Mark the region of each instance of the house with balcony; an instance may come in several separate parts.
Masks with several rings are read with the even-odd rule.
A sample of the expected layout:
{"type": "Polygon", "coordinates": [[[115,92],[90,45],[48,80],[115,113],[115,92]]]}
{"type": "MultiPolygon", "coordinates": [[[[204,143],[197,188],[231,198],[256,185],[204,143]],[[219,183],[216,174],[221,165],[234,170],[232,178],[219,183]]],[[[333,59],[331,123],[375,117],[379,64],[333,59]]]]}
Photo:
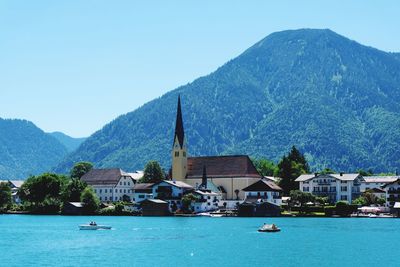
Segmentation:
{"type": "Polygon", "coordinates": [[[217,192],[214,192],[210,190],[197,190],[192,193],[197,197],[197,200],[193,203],[192,204],[192,210],[196,213],[206,212],[218,210],[219,209],[219,205],[222,199],[222,194],[217,192]]]}
{"type": "Polygon", "coordinates": [[[94,191],[99,198],[101,202],[109,202],[124,201],[128,202],[132,201],[134,197],[134,193],[133,188],[136,182],[131,175],[127,173],[120,169],[115,168],[113,169],[93,169],[84,175],[82,176],[81,180],[85,182],[92,187],[94,191]]]}
{"type": "Polygon", "coordinates": [[[311,193],[316,196],[327,197],[330,203],[335,203],[338,201],[346,201],[350,203],[361,195],[361,185],[364,179],[360,174],[354,173],[323,174],[314,173],[316,174],[304,174],[298,177],[295,181],[299,183],[299,189],[303,192],[307,192],[311,193]]]}
{"type": "Polygon", "coordinates": [[[243,190],[245,194],[245,202],[252,202],[256,201],[261,202],[269,202],[276,205],[280,206],[282,203],[282,194],[283,190],[276,184],[270,180],[264,178],[244,188],[243,190]]]}
{"type": "Polygon", "coordinates": [[[382,189],[385,190],[386,200],[386,206],[392,208],[398,203],[397,206],[400,206],[400,178],[394,181],[383,186],[382,189]]]}
{"type": "Polygon", "coordinates": [[[152,186],[152,194],[155,199],[160,199],[165,201],[169,203],[170,211],[174,212],[178,209],[180,209],[182,205],[181,201],[182,197],[186,194],[194,191],[193,187],[181,181],[177,181],[163,180],[163,181],[156,183],[152,186]]]}
{"type": "Polygon", "coordinates": [[[133,186],[134,194],[133,201],[137,203],[141,202],[147,199],[153,199],[152,188],[154,184],[155,183],[138,183],[133,186]]]}

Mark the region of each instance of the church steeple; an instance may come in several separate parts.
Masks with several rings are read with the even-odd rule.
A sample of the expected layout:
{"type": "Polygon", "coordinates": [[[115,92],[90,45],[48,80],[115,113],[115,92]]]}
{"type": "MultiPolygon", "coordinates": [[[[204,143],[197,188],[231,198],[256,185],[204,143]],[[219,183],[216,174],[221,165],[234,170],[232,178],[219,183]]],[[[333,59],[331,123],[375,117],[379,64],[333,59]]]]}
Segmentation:
{"type": "Polygon", "coordinates": [[[178,102],[176,118],[176,122],[174,138],[172,153],[172,179],[177,180],[183,181],[186,177],[187,171],[187,159],[186,142],[184,132],[183,121],[182,117],[181,102],[180,95],[178,98],[178,102]]]}
{"type": "Polygon", "coordinates": [[[178,104],[177,108],[176,121],[175,134],[174,139],[176,139],[177,137],[180,147],[182,148],[184,144],[184,131],[182,115],[181,107],[181,103],[180,94],[178,97],[178,104]]]}

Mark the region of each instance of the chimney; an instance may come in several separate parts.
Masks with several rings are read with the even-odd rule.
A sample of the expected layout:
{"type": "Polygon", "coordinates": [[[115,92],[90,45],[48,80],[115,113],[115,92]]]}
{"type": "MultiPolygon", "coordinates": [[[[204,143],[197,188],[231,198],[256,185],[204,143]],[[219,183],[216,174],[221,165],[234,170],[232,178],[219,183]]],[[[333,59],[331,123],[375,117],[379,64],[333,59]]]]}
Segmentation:
{"type": "Polygon", "coordinates": [[[343,176],[343,172],[340,172],[340,176],[343,176]]]}
{"type": "Polygon", "coordinates": [[[319,173],[315,172],[317,173],[314,173],[314,176],[317,177],[319,173]]]}

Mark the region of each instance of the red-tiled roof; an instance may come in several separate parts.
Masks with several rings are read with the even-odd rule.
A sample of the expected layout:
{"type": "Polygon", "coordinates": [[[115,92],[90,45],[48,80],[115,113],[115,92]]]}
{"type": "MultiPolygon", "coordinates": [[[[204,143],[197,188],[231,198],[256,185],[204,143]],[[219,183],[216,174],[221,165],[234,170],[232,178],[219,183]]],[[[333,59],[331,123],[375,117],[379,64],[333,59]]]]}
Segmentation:
{"type": "Polygon", "coordinates": [[[237,155],[233,156],[221,156],[199,157],[189,157],[187,163],[187,179],[202,178],[203,174],[203,166],[207,167],[207,174],[208,178],[231,178],[240,177],[259,178],[263,177],[259,174],[251,161],[248,156],[244,155],[237,155]]]}
{"type": "Polygon", "coordinates": [[[273,182],[263,179],[263,180],[258,181],[247,187],[243,189],[242,190],[246,192],[256,192],[275,191],[282,191],[282,188],[277,185],[273,182]]]}

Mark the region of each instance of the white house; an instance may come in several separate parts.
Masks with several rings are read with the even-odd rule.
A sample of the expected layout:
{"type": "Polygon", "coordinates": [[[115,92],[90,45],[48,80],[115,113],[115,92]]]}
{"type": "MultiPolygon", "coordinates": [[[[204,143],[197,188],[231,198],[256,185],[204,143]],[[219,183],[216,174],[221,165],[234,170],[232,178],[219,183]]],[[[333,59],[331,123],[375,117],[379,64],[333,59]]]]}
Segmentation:
{"type": "Polygon", "coordinates": [[[155,184],[153,183],[136,183],[133,189],[134,191],[134,196],[133,200],[138,203],[143,201],[147,199],[153,199],[152,188],[152,186],[155,184]]]}
{"type": "Polygon", "coordinates": [[[185,183],[181,181],[175,181],[165,180],[152,185],[152,194],[155,199],[160,199],[168,202],[170,210],[174,211],[182,207],[181,199],[185,194],[190,192],[194,190],[192,186],[185,183]]]}
{"type": "Polygon", "coordinates": [[[247,187],[242,190],[245,192],[245,201],[250,202],[258,201],[261,202],[267,202],[275,204],[280,206],[282,203],[282,188],[281,188],[273,182],[264,178],[255,183],[254,183],[247,187]]]}
{"type": "Polygon", "coordinates": [[[363,176],[364,180],[361,184],[360,190],[362,191],[360,192],[364,192],[369,189],[380,188],[385,185],[393,182],[400,178],[399,176],[363,176]]]}
{"type": "Polygon", "coordinates": [[[348,174],[344,173],[334,174],[304,174],[298,177],[295,181],[300,183],[299,184],[300,191],[312,193],[313,195],[327,197],[332,204],[338,201],[346,201],[350,203],[354,200],[360,196],[361,192],[360,188],[362,183],[364,179],[361,175],[356,173],[354,174],[350,173],[348,174]]]}
{"type": "Polygon", "coordinates": [[[196,196],[197,196],[197,201],[193,203],[192,204],[192,208],[194,212],[198,213],[211,211],[218,210],[219,205],[222,199],[222,195],[221,193],[213,192],[210,190],[197,190],[192,193],[196,196]]]}
{"type": "Polygon", "coordinates": [[[82,176],[81,180],[85,181],[88,185],[92,186],[96,194],[102,202],[107,202],[124,201],[131,202],[134,198],[134,193],[133,188],[135,184],[135,180],[129,174],[125,172],[120,169],[93,169],[83,176],[82,176]]]}
{"type": "MultiPolygon", "coordinates": [[[[392,208],[395,206],[396,202],[400,202],[400,178],[394,181],[383,186],[382,189],[385,190],[386,196],[386,206],[392,208]]],[[[398,203],[397,206],[399,205],[398,203]]]]}

